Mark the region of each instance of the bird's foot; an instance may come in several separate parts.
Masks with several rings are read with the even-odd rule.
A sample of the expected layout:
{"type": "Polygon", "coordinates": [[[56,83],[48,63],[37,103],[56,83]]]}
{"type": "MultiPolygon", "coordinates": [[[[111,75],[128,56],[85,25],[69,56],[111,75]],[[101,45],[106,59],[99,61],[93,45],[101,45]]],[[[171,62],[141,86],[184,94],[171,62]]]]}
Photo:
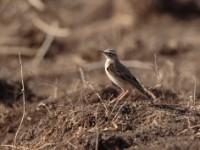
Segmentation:
{"type": "Polygon", "coordinates": [[[129,92],[129,90],[126,91],[122,93],[116,98],[115,98],[110,102],[111,104],[117,101],[119,101],[123,99],[129,92]]]}

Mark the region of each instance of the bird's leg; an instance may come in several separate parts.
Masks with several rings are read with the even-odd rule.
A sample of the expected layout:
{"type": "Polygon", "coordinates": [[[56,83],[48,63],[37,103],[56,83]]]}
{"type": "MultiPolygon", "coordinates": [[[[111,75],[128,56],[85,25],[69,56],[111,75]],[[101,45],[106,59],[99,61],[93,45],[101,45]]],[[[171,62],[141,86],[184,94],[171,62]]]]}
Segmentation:
{"type": "Polygon", "coordinates": [[[129,93],[129,89],[123,92],[116,98],[117,100],[121,100],[129,93]]]}
{"type": "Polygon", "coordinates": [[[116,101],[122,100],[129,92],[129,90],[125,90],[127,91],[123,91],[117,98],[113,99],[110,103],[114,103],[116,101]]]}

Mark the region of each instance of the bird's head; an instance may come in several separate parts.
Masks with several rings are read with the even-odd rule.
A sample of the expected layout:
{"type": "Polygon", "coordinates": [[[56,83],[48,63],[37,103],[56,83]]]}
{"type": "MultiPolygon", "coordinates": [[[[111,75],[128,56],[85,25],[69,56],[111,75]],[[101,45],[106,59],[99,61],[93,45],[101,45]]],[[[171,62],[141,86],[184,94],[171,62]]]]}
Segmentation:
{"type": "Polygon", "coordinates": [[[103,53],[106,58],[109,59],[113,60],[117,60],[118,58],[116,51],[113,49],[107,49],[105,50],[99,50],[99,52],[103,53]]]}

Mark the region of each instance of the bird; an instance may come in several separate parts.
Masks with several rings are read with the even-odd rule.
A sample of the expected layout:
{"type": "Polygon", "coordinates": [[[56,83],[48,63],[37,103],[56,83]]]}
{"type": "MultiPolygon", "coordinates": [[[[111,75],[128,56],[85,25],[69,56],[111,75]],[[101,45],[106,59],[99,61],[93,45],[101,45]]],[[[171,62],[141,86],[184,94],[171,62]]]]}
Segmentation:
{"type": "Polygon", "coordinates": [[[127,67],[122,64],[119,60],[118,56],[115,50],[113,49],[108,49],[104,50],[98,50],[106,57],[105,66],[105,71],[109,79],[122,90],[122,93],[116,98],[119,100],[123,99],[123,97],[125,97],[133,87],[137,89],[148,101],[149,99],[150,104],[153,104],[154,106],[154,102],[152,101],[156,100],[156,96],[150,91],[144,87],[134,75],[129,71],[127,67]]]}

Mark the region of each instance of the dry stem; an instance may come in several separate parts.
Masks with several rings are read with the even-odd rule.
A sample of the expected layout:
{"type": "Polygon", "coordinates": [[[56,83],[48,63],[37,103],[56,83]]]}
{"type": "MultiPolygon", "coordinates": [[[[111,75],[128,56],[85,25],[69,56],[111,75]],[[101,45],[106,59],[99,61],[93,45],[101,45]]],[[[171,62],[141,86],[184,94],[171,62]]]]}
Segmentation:
{"type": "Polygon", "coordinates": [[[40,0],[28,0],[28,1],[30,4],[31,5],[37,9],[37,10],[42,11],[46,8],[45,7],[44,3],[40,0]]]}
{"type": "Polygon", "coordinates": [[[99,104],[96,109],[95,117],[96,127],[96,141],[95,150],[98,150],[99,140],[99,131],[98,118],[98,112],[99,104]]]}
{"type": "Polygon", "coordinates": [[[196,77],[194,75],[194,86],[193,99],[193,104],[195,107],[196,95],[196,77]]]}
{"type": "Polygon", "coordinates": [[[52,28],[52,26],[50,26],[38,17],[34,17],[32,20],[34,25],[39,29],[48,34],[53,36],[60,37],[66,37],[70,35],[70,30],[67,28],[58,28],[56,27],[52,28]]]}
{"type": "Polygon", "coordinates": [[[35,51],[38,49],[33,48],[18,46],[0,46],[0,54],[3,55],[14,55],[18,54],[19,50],[21,54],[21,55],[28,56],[33,56],[35,55],[35,51]]]}
{"type": "Polygon", "coordinates": [[[21,120],[18,128],[14,138],[14,145],[15,147],[16,143],[17,136],[19,132],[23,122],[25,115],[25,110],[26,112],[25,105],[25,92],[24,83],[23,72],[23,68],[21,59],[21,55],[19,51],[19,60],[21,72],[21,79],[22,89],[21,89],[23,96],[23,110],[22,119],[21,120]]]}
{"type": "MultiPolygon", "coordinates": [[[[33,66],[38,66],[41,62],[45,55],[49,49],[54,39],[54,36],[50,34],[47,34],[46,38],[39,50],[38,52],[33,60],[33,66]]],[[[50,29],[51,31],[54,26],[55,28],[58,27],[58,22],[53,22],[51,27],[50,29]]]]}

